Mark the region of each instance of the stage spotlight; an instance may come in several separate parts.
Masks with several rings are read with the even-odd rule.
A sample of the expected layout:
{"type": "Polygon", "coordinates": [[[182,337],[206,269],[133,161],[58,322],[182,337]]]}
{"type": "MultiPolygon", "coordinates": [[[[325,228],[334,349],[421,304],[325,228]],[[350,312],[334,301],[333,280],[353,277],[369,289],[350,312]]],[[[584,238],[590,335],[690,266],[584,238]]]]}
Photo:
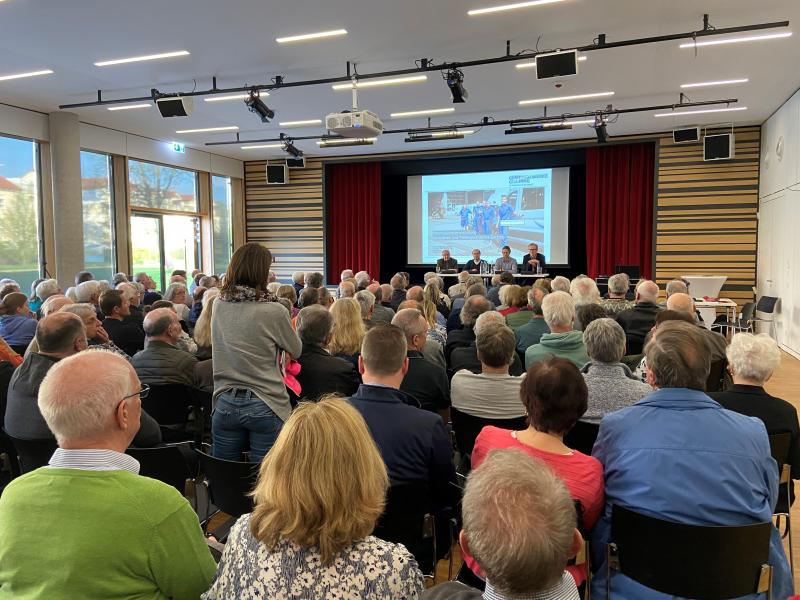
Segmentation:
{"type": "Polygon", "coordinates": [[[463,84],[464,76],[462,71],[456,68],[450,68],[444,77],[453,97],[453,103],[464,103],[468,97],[468,92],[463,84]]]}
{"type": "Polygon", "coordinates": [[[595,130],[598,144],[604,144],[608,142],[609,136],[607,131],[607,127],[606,123],[601,116],[596,117],[594,125],[592,126],[595,130]]]}
{"type": "Polygon", "coordinates": [[[299,158],[303,156],[303,152],[299,149],[295,147],[290,139],[286,139],[283,143],[283,150],[290,155],[295,158],[299,158]]]}
{"type": "Polygon", "coordinates": [[[247,106],[249,111],[259,115],[260,118],[263,123],[267,123],[275,116],[275,112],[271,109],[260,99],[259,94],[256,90],[251,90],[248,98],[244,101],[247,106]]]}

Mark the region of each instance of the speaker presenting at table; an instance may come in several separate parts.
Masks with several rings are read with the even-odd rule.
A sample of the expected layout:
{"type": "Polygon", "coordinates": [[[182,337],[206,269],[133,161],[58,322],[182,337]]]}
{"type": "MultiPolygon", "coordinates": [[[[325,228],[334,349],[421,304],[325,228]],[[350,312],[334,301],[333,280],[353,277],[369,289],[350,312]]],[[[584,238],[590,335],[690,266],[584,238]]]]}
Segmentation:
{"type": "Polygon", "coordinates": [[[520,267],[520,272],[531,272],[535,273],[544,271],[546,267],[545,255],[538,253],[538,246],[535,242],[528,245],[528,254],[524,255],[520,267]]]}
{"type": "Polygon", "coordinates": [[[442,250],[441,258],[437,260],[436,267],[437,272],[442,273],[455,273],[458,269],[458,263],[456,259],[451,257],[449,249],[442,250]]]}

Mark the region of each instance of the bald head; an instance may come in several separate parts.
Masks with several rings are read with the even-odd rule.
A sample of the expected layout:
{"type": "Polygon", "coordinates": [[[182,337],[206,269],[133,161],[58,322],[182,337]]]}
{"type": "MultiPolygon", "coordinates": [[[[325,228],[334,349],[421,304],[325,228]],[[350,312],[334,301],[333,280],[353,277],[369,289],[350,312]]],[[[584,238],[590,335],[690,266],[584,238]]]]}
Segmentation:
{"type": "Polygon", "coordinates": [[[414,286],[407,290],[406,298],[410,300],[414,300],[420,302],[422,302],[424,294],[423,288],[419,286],[414,286]]]}
{"type": "Polygon", "coordinates": [[[45,317],[38,322],[35,335],[36,340],[39,347],[39,353],[61,358],[73,355],[87,348],[87,344],[85,327],[81,318],[74,314],[65,312],[57,312],[45,317]]]}
{"type": "Polygon", "coordinates": [[[426,320],[420,311],[415,308],[407,308],[400,310],[393,318],[391,324],[400,328],[404,332],[409,349],[421,350],[425,344],[427,336],[428,325],[426,320]]]}
{"type": "Polygon", "coordinates": [[[164,307],[155,309],[149,312],[144,318],[143,327],[145,333],[150,340],[158,340],[173,344],[181,334],[175,330],[180,328],[180,324],[176,313],[173,309],[164,307]]]}
{"type": "Polygon", "coordinates": [[[650,302],[655,303],[658,298],[659,290],[658,286],[654,281],[644,280],[637,285],[636,292],[636,302],[650,302]]]}
{"type": "Polygon", "coordinates": [[[415,300],[405,300],[398,305],[398,311],[405,309],[413,309],[417,310],[421,312],[422,308],[422,304],[415,300]]]}
{"type": "Polygon", "coordinates": [[[667,300],[667,309],[689,314],[693,316],[695,308],[693,299],[687,293],[672,293],[667,300]]]}
{"type": "Polygon", "coordinates": [[[101,350],[89,350],[64,359],[51,368],[39,387],[38,405],[48,425],[62,448],[73,449],[88,448],[109,449],[124,452],[140,427],[141,401],[137,393],[141,386],[133,368],[125,359],[112,352],[101,350]],[[86,377],[87,373],[102,373],[103,377],[86,377]]]}
{"type": "Polygon", "coordinates": [[[42,305],[40,310],[43,316],[49,315],[59,311],[63,307],[73,304],[73,301],[69,298],[63,295],[56,295],[48,298],[42,305]]]}

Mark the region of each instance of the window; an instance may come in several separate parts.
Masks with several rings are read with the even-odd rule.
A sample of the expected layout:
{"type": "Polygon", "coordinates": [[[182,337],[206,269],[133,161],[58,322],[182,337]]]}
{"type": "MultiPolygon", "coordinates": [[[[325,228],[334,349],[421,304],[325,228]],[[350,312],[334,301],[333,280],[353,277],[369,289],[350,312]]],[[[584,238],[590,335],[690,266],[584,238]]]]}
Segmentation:
{"type": "Polygon", "coordinates": [[[84,269],[92,272],[96,279],[111,280],[115,272],[113,192],[111,170],[111,157],[107,155],[81,151],[82,196],[84,243],[84,269]]]}
{"type": "Polygon", "coordinates": [[[4,137],[0,137],[0,278],[12,278],[19,283],[23,292],[27,294],[33,281],[40,276],[39,243],[40,237],[38,155],[38,144],[32,141],[4,137]]]}
{"type": "Polygon", "coordinates": [[[194,213],[198,212],[197,177],[196,172],[133,160],[129,160],[129,193],[131,206],[169,211],[190,212],[194,213]]]}
{"type": "Polygon", "coordinates": [[[212,176],[212,188],[211,193],[212,197],[213,227],[213,266],[215,274],[223,274],[226,270],[232,254],[232,208],[231,181],[230,177],[212,176]]]}

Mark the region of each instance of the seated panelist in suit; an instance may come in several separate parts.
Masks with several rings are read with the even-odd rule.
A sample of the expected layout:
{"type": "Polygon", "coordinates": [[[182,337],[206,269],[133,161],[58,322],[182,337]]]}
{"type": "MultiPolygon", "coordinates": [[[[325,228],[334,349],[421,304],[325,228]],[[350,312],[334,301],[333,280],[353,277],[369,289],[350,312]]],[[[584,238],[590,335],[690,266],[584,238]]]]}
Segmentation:
{"type": "Polygon", "coordinates": [[[478,249],[473,249],[471,252],[473,258],[467,262],[464,269],[470,273],[488,273],[490,269],[488,262],[482,259],[481,258],[481,251],[478,249]]]}
{"type": "Polygon", "coordinates": [[[437,260],[436,266],[437,272],[444,273],[455,273],[458,269],[458,263],[456,259],[452,258],[448,249],[444,249],[441,254],[442,258],[437,260]]]}
{"type": "Polygon", "coordinates": [[[536,273],[541,267],[541,272],[545,272],[546,265],[545,256],[538,251],[539,249],[537,243],[530,243],[528,246],[528,254],[524,255],[520,264],[520,272],[532,272],[536,273]]]}

